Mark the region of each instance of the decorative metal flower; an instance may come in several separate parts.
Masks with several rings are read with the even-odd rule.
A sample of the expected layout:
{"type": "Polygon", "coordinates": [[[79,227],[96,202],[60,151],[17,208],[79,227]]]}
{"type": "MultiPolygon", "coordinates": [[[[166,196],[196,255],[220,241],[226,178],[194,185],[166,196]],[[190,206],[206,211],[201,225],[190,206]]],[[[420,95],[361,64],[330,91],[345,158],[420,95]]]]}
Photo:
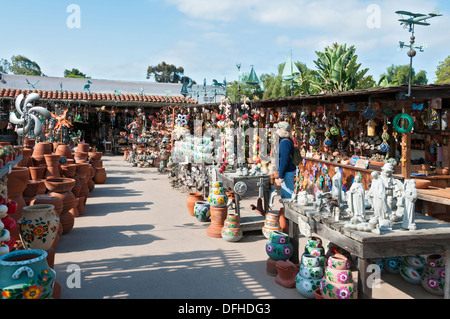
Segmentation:
{"type": "Polygon", "coordinates": [[[187,115],[182,115],[180,113],[175,121],[178,125],[179,126],[184,126],[188,124],[187,117],[187,115]]]}
{"type": "Polygon", "coordinates": [[[17,129],[17,134],[20,136],[26,136],[27,133],[31,131],[32,125],[34,122],[34,135],[37,136],[41,135],[42,131],[42,124],[36,113],[42,116],[47,119],[51,117],[50,112],[46,108],[42,107],[33,107],[31,103],[32,102],[39,100],[40,96],[36,93],[30,93],[25,99],[23,94],[18,95],[15,102],[15,107],[16,111],[21,115],[19,119],[14,112],[10,112],[10,122],[16,125],[22,125],[22,128],[17,129]]]}

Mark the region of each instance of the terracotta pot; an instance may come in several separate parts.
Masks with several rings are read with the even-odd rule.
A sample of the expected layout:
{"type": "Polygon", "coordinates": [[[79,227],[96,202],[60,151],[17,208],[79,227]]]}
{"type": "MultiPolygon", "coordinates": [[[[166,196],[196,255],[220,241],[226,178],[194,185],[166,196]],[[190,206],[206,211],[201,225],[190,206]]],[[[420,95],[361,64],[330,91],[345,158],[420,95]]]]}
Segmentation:
{"type": "Polygon", "coordinates": [[[45,204],[50,204],[54,206],[55,213],[59,216],[61,214],[63,207],[62,199],[59,197],[53,196],[46,194],[40,194],[38,195],[37,195],[31,200],[30,205],[45,204]]]}
{"type": "Polygon", "coordinates": [[[59,166],[47,166],[47,168],[45,172],[44,176],[45,180],[47,178],[56,178],[61,177],[61,173],[60,168],[59,166]]]}
{"type": "Polygon", "coordinates": [[[28,167],[28,164],[33,151],[32,149],[28,148],[23,148],[22,153],[22,158],[23,156],[21,163],[20,161],[20,166],[24,167],[28,167]]]}
{"type": "Polygon", "coordinates": [[[40,183],[38,183],[38,188],[36,196],[37,195],[44,194],[48,191],[47,190],[45,183],[45,180],[44,179],[40,179],[38,180],[34,180],[40,183]]]}
{"type": "Polygon", "coordinates": [[[65,178],[62,177],[58,178],[49,178],[45,179],[45,184],[47,188],[50,192],[59,192],[57,193],[67,192],[71,191],[75,184],[75,180],[70,178],[65,178]]]}
{"type": "Polygon", "coordinates": [[[276,264],[277,261],[270,258],[268,258],[266,262],[266,273],[270,276],[276,277],[275,276],[277,275],[277,271],[276,264]]]}
{"type": "Polygon", "coordinates": [[[88,153],[86,152],[76,152],[75,151],[74,156],[75,163],[83,163],[87,162],[88,157],[88,153]]]}
{"type": "Polygon", "coordinates": [[[78,204],[77,208],[79,215],[84,215],[85,213],[85,197],[81,196],[82,197],[77,197],[78,199],[78,204]]]}
{"type": "Polygon", "coordinates": [[[73,207],[69,210],[69,214],[70,212],[74,217],[75,218],[79,217],[78,207],[79,203],[79,200],[81,200],[77,197],[75,197],[75,203],[73,207]]]}
{"type": "Polygon", "coordinates": [[[295,288],[296,280],[296,276],[299,272],[299,265],[296,265],[290,261],[285,261],[281,260],[276,262],[277,274],[276,279],[275,277],[275,282],[282,286],[286,288],[295,288]]]}
{"type": "Polygon", "coordinates": [[[94,182],[97,184],[104,184],[106,181],[107,177],[106,173],[105,168],[101,167],[97,167],[99,168],[96,168],[94,178],[94,182]]]}
{"type": "Polygon", "coordinates": [[[8,175],[7,183],[8,195],[11,197],[23,196],[22,195],[23,192],[27,186],[27,183],[30,177],[29,168],[25,167],[14,167],[8,175]]]}
{"type": "Polygon", "coordinates": [[[75,184],[73,188],[72,187],[72,192],[76,197],[80,196],[81,188],[81,184],[80,179],[78,174],[76,174],[72,177],[71,178],[75,180],[75,184]]]}
{"type": "Polygon", "coordinates": [[[424,189],[428,188],[431,184],[431,182],[430,180],[422,179],[415,179],[416,184],[416,188],[419,189],[424,189]]]}
{"type": "Polygon", "coordinates": [[[206,230],[207,235],[211,237],[217,238],[221,238],[222,237],[221,232],[225,220],[227,215],[228,210],[228,206],[222,207],[216,207],[210,206],[211,216],[211,221],[210,225],[206,230]]]}
{"type": "Polygon", "coordinates": [[[69,212],[75,205],[76,198],[71,191],[67,192],[61,192],[63,193],[56,192],[52,192],[48,193],[49,196],[58,197],[61,199],[62,203],[62,210],[61,215],[65,213],[65,212],[69,212]]]}
{"type": "Polygon", "coordinates": [[[62,226],[62,234],[66,234],[72,230],[74,226],[74,221],[75,223],[74,217],[68,210],[67,212],[63,212],[60,217],[61,222],[62,226]]]}
{"type": "MultiPolygon", "coordinates": [[[[190,193],[186,201],[187,206],[189,214],[192,216],[195,216],[194,211],[195,203],[198,201],[204,201],[204,197],[203,197],[202,193],[190,193]]],[[[223,227],[223,224],[222,225],[223,227]]]]}
{"type": "Polygon", "coordinates": [[[30,176],[32,180],[37,180],[44,179],[44,177],[47,167],[48,166],[45,165],[41,166],[33,166],[29,167],[30,176]]]}
{"type": "Polygon", "coordinates": [[[62,174],[67,178],[72,178],[76,173],[76,164],[64,164],[62,165],[61,166],[62,174]]]}
{"type": "Polygon", "coordinates": [[[52,145],[52,151],[53,153],[57,151],[56,150],[60,145],[64,145],[64,143],[57,142],[53,142],[52,145]]]}
{"type": "Polygon", "coordinates": [[[60,144],[55,151],[55,154],[62,156],[60,157],[65,157],[68,159],[73,159],[73,156],[72,151],[69,145],[65,144],[60,144]]]}
{"type": "Polygon", "coordinates": [[[44,154],[52,154],[53,148],[53,144],[49,142],[38,142],[40,143],[36,143],[33,149],[32,157],[37,158],[44,158],[44,154]]]}
{"type": "Polygon", "coordinates": [[[44,154],[44,156],[46,163],[47,167],[60,166],[59,161],[61,157],[60,155],[54,154],[44,154]]]}
{"type": "Polygon", "coordinates": [[[34,150],[33,149],[36,143],[36,140],[34,139],[27,138],[29,139],[24,139],[24,147],[27,148],[34,150]]]}
{"type": "Polygon", "coordinates": [[[29,205],[31,201],[38,193],[38,192],[43,184],[45,189],[45,185],[43,180],[28,180],[26,189],[25,189],[23,193],[23,197],[27,205],[29,205]]]}
{"type": "Polygon", "coordinates": [[[77,146],[77,152],[86,152],[86,153],[90,151],[90,145],[86,143],[79,143],[77,146]]]}

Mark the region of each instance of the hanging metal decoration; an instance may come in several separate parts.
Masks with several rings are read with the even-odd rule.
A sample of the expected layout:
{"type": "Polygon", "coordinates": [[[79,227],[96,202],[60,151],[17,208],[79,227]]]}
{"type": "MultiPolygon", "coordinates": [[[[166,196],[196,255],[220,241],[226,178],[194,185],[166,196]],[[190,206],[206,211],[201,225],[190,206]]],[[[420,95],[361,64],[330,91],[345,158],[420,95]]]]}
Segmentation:
{"type": "Polygon", "coordinates": [[[370,104],[365,108],[363,109],[361,113],[364,118],[368,120],[372,120],[373,119],[377,116],[377,112],[375,108],[370,104]]]}
{"type": "Polygon", "coordinates": [[[316,136],[315,138],[316,134],[315,131],[312,129],[311,128],[310,135],[309,144],[311,145],[315,145],[316,143],[316,136]]]}
{"type": "Polygon", "coordinates": [[[385,124],[383,127],[383,131],[382,138],[383,142],[381,143],[379,147],[380,151],[385,152],[389,151],[389,147],[390,149],[388,142],[390,137],[388,133],[388,126],[385,124]]]}
{"type": "Polygon", "coordinates": [[[422,113],[421,118],[423,122],[426,126],[430,127],[435,126],[439,119],[439,116],[436,110],[430,108],[426,108],[422,113]]]}
{"type": "Polygon", "coordinates": [[[40,119],[34,114],[37,113],[47,119],[49,119],[51,116],[50,112],[44,107],[33,107],[31,103],[35,101],[39,100],[40,96],[36,93],[30,93],[25,99],[23,94],[18,95],[15,101],[15,106],[16,110],[20,115],[19,119],[14,112],[11,112],[9,118],[10,122],[16,125],[21,125],[24,127],[16,129],[19,136],[26,136],[31,130],[32,125],[34,122],[34,135],[37,136],[41,135],[43,128],[40,119]]]}
{"type": "Polygon", "coordinates": [[[403,113],[399,113],[401,114],[396,115],[393,121],[393,126],[395,131],[402,134],[410,132],[414,126],[414,120],[409,114],[403,113]]]}

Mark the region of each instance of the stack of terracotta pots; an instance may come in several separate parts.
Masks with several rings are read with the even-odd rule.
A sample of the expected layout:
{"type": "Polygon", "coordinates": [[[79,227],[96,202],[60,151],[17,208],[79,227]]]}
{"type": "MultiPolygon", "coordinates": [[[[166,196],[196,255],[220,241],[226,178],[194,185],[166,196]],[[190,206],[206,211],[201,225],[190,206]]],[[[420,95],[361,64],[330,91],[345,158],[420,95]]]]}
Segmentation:
{"type": "Polygon", "coordinates": [[[97,184],[104,184],[106,181],[107,176],[106,173],[105,169],[103,166],[101,158],[102,158],[103,154],[102,152],[89,152],[88,154],[91,161],[93,167],[95,171],[95,176],[94,174],[93,181],[97,184]]]}
{"type": "Polygon", "coordinates": [[[74,215],[69,212],[76,206],[76,198],[72,192],[72,188],[73,188],[75,184],[75,180],[73,179],[61,177],[49,177],[45,180],[45,184],[49,192],[48,195],[60,198],[63,206],[62,211],[60,215],[60,219],[63,229],[63,235],[71,231],[74,225],[74,215]]]}

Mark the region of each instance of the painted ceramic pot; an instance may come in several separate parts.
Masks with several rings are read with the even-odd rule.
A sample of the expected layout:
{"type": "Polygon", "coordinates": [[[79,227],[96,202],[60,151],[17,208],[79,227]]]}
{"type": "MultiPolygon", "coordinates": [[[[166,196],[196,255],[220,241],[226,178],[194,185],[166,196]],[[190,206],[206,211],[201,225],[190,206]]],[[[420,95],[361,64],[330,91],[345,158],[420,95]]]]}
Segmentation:
{"type": "Polygon", "coordinates": [[[320,266],[320,262],[318,256],[307,254],[303,254],[301,257],[301,264],[307,267],[318,267],[320,266]]]}
{"type": "Polygon", "coordinates": [[[445,278],[445,266],[443,267],[432,267],[426,264],[424,272],[425,274],[437,277],[445,278]]]}
{"type": "Polygon", "coordinates": [[[442,255],[438,254],[435,254],[427,256],[426,260],[426,264],[431,267],[445,267],[445,257],[442,255]]]}
{"type": "Polygon", "coordinates": [[[218,188],[223,187],[223,182],[219,181],[213,181],[211,187],[214,188],[218,188]]]}
{"type": "Polygon", "coordinates": [[[227,241],[232,242],[236,242],[240,240],[243,236],[243,232],[241,228],[231,228],[224,226],[221,230],[221,237],[227,241]]]}
{"type": "Polygon", "coordinates": [[[211,207],[226,207],[228,202],[228,198],[226,194],[216,195],[213,194],[208,196],[208,201],[211,207]]]}
{"type": "Polygon", "coordinates": [[[216,188],[211,188],[209,195],[221,195],[226,194],[226,188],[224,187],[218,187],[216,188]]]}
{"type": "Polygon", "coordinates": [[[349,263],[347,257],[341,254],[336,254],[334,255],[329,257],[327,263],[328,267],[339,270],[345,270],[349,269],[349,263]]]}
{"type": "MultiPolygon", "coordinates": [[[[200,201],[204,201],[204,199],[202,193],[190,193],[187,198],[186,202],[189,214],[192,216],[194,216],[194,211],[195,203],[200,201]]],[[[80,195],[82,195],[81,193],[80,195]]]]}
{"type": "Polygon", "coordinates": [[[302,277],[300,273],[296,275],[295,280],[295,286],[298,292],[303,296],[310,299],[315,299],[314,291],[320,288],[320,285],[322,281],[322,279],[310,279],[302,277]]]}
{"type": "Polygon", "coordinates": [[[302,264],[300,266],[299,273],[303,278],[312,279],[319,279],[323,277],[324,275],[324,271],[322,267],[320,266],[312,267],[308,267],[302,264]]]}
{"type": "Polygon", "coordinates": [[[54,206],[49,204],[39,204],[30,206],[24,207],[21,219],[18,221],[20,236],[22,243],[26,249],[39,249],[47,251],[51,248],[56,237],[58,224],[59,224],[59,219],[54,210],[54,206]]]}
{"type": "Polygon", "coordinates": [[[288,234],[284,233],[280,231],[273,231],[270,236],[269,240],[266,244],[266,252],[271,259],[278,260],[287,260],[292,256],[293,252],[293,247],[290,241],[288,234]]]}
{"type": "Polygon", "coordinates": [[[52,296],[55,279],[55,271],[49,267],[46,259],[47,253],[42,250],[25,249],[11,252],[4,255],[0,256],[0,294],[3,299],[48,299],[52,296]]]}
{"type": "Polygon", "coordinates": [[[400,267],[400,273],[403,278],[408,282],[413,284],[420,285],[421,283],[421,273],[416,269],[410,266],[402,264],[400,267]]]}
{"type": "Polygon", "coordinates": [[[209,221],[211,216],[210,207],[209,203],[205,201],[199,201],[195,203],[194,208],[194,215],[198,220],[202,222],[206,222],[209,221]]]}
{"type": "Polygon", "coordinates": [[[445,278],[430,275],[426,273],[424,273],[421,278],[421,284],[424,289],[428,292],[434,295],[442,296],[444,295],[445,279],[445,278]]]}
{"type": "Polygon", "coordinates": [[[399,269],[399,258],[397,257],[390,257],[384,259],[384,270],[385,268],[387,272],[395,274],[398,274],[400,270],[399,269]]]}
{"type": "Polygon", "coordinates": [[[328,267],[326,267],[324,276],[327,281],[331,283],[344,284],[345,284],[349,283],[353,281],[352,272],[349,270],[339,270],[328,267]]]}
{"type": "Polygon", "coordinates": [[[319,256],[325,256],[325,252],[323,247],[315,247],[305,246],[305,253],[312,255],[319,256]]]}
{"type": "Polygon", "coordinates": [[[270,234],[274,231],[278,231],[282,229],[281,228],[279,221],[279,215],[272,213],[268,212],[265,216],[265,221],[262,230],[263,235],[268,239],[270,238],[270,234]]]}
{"type": "Polygon", "coordinates": [[[322,244],[322,240],[318,237],[313,236],[307,239],[307,246],[310,247],[320,248],[323,247],[322,244]]]}
{"type": "Polygon", "coordinates": [[[325,280],[322,280],[320,286],[321,294],[324,299],[357,299],[357,287],[355,282],[351,282],[346,284],[331,283],[325,280]]]}
{"type": "Polygon", "coordinates": [[[406,264],[414,268],[424,268],[424,264],[420,256],[405,256],[402,261],[406,264]]]}

